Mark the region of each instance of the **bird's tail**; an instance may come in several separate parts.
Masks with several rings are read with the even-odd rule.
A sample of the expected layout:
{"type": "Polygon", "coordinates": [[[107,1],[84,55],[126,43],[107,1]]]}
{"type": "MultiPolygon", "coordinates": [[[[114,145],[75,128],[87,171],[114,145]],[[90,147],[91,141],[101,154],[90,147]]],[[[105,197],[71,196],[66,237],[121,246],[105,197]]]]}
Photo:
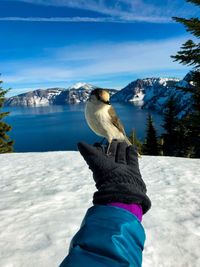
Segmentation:
{"type": "Polygon", "coordinates": [[[126,135],[125,137],[125,142],[129,145],[133,145],[130,141],[126,135]]]}

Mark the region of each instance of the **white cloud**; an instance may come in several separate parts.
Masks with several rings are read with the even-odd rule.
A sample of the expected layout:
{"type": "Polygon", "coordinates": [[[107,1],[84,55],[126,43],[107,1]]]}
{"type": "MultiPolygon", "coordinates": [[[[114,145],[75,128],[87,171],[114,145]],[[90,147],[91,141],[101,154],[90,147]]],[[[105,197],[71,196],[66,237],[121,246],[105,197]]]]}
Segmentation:
{"type": "Polygon", "coordinates": [[[83,17],[45,17],[47,18],[43,17],[0,17],[0,21],[26,21],[39,22],[37,21],[44,22],[116,22],[111,18],[101,18],[83,17]]]}
{"type": "MultiPolygon", "coordinates": [[[[163,40],[165,41],[150,41],[141,43],[137,42],[109,43],[104,43],[92,45],[71,46],[53,50],[50,50],[46,58],[37,59],[27,62],[19,62],[21,61],[12,62],[12,73],[8,73],[4,70],[9,69],[10,63],[4,64],[2,71],[4,74],[4,81],[5,81],[13,86],[25,84],[29,86],[36,83],[54,83],[63,81],[67,81],[95,79],[110,79],[110,77],[119,76],[130,74],[140,75],[142,72],[149,73],[153,71],[160,71],[164,72],[173,69],[180,70],[182,68],[178,63],[174,63],[170,57],[170,55],[175,54],[182,43],[185,39],[185,38],[163,40]]],[[[175,72],[173,76],[177,76],[175,72]]]]}
{"type": "Polygon", "coordinates": [[[155,23],[164,23],[168,22],[168,23],[172,22],[172,20],[167,18],[160,18],[158,17],[148,18],[140,16],[138,16],[133,19],[124,20],[123,18],[103,17],[56,17],[9,17],[0,17],[0,21],[17,21],[36,22],[83,22],[96,22],[101,23],[99,22],[106,23],[121,23],[145,21],[155,23]]]}
{"type": "MultiPolygon", "coordinates": [[[[170,1],[172,0],[154,1],[156,0],[147,3],[143,0],[118,0],[116,1],[112,0],[108,1],[104,0],[65,0],[51,0],[47,1],[43,0],[14,0],[17,1],[21,1],[29,3],[50,6],[62,6],[93,11],[109,16],[109,18],[100,18],[96,18],[98,22],[104,22],[108,19],[108,22],[132,22],[141,21],[155,23],[161,23],[172,22],[171,17],[174,16],[187,16],[185,15],[193,16],[197,15],[197,9],[190,5],[184,0],[178,0],[170,1]]],[[[46,21],[58,21],[58,18],[52,19],[42,18],[35,20],[32,18],[26,18],[32,21],[46,21]]],[[[67,22],[71,21],[67,18],[66,20],[61,20],[67,22]]],[[[90,22],[95,21],[94,18],[91,18],[90,22]]],[[[85,21],[89,21],[89,18],[85,18],[85,21]]],[[[74,21],[78,21],[77,17],[74,21]]],[[[73,18],[70,19],[73,21],[73,18]]]]}

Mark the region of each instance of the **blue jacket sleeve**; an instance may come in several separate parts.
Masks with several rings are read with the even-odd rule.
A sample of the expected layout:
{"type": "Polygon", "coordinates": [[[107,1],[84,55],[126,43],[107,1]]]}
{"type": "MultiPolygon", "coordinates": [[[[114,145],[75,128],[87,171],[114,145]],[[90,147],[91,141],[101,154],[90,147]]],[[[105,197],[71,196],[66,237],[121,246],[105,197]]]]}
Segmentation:
{"type": "Polygon", "coordinates": [[[142,254],[145,238],[145,232],[139,220],[131,213],[123,209],[116,207],[99,205],[95,205],[88,210],[83,221],[79,231],[77,233],[73,238],[71,242],[68,256],[64,260],[59,267],[126,267],[141,267],[142,263],[142,254]]]}

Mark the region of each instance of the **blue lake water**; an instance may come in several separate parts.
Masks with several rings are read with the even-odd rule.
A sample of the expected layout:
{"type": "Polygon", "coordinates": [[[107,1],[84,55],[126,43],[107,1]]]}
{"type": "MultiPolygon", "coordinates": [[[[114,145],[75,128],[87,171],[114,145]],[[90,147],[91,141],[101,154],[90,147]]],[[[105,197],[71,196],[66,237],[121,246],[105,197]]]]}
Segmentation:
{"type": "MultiPolygon", "coordinates": [[[[77,150],[76,145],[80,140],[85,141],[91,144],[101,140],[101,138],[94,134],[89,128],[85,120],[84,113],[85,104],[76,104],[74,105],[57,106],[37,107],[7,107],[3,109],[11,112],[5,120],[12,126],[12,130],[9,134],[15,142],[14,148],[16,152],[29,152],[48,151],[71,150],[77,150]]],[[[146,122],[147,115],[149,111],[141,109],[141,108],[130,103],[114,103],[113,105],[125,128],[127,135],[129,135],[132,129],[136,129],[138,138],[144,140],[145,136],[146,122]]],[[[160,134],[162,131],[162,116],[155,112],[151,112],[154,120],[156,129],[160,134]]]]}

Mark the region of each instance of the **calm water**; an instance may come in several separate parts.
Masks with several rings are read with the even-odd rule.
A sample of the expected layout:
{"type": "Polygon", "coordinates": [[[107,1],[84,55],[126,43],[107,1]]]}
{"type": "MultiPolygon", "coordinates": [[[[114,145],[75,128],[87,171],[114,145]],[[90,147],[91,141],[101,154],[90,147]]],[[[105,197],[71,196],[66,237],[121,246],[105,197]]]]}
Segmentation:
{"type": "MultiPolygon", "coordinates": [[[[84,104],[77,104],[75,105],[39,107],[9,107],[4,109],[11,112],[6,120],[13,128],[9,134],[15,142],[15,146],[14,147],[16,152],[45,151],[72,150],[76,150],[76,145],[78,141],[83,140],[91,144],[101,140],[101,138],[95,135],[89,128],[86,123],[84,115],[84,104]]],[[[143,140],[145,136],[146,120],[148,112],[147,110],[142,110],[141,108],[130,103],[123,104],[115,103],[114,106],[119,116],[125,127],[126,133],[129,134],[134,127],[137,131],[137,135],[139,139],[143,140]]],[[[153,111],[152,114],[158,134],[162,131],[162,127],[159,126],[162,122],[162,117],[153,111]]]]}

